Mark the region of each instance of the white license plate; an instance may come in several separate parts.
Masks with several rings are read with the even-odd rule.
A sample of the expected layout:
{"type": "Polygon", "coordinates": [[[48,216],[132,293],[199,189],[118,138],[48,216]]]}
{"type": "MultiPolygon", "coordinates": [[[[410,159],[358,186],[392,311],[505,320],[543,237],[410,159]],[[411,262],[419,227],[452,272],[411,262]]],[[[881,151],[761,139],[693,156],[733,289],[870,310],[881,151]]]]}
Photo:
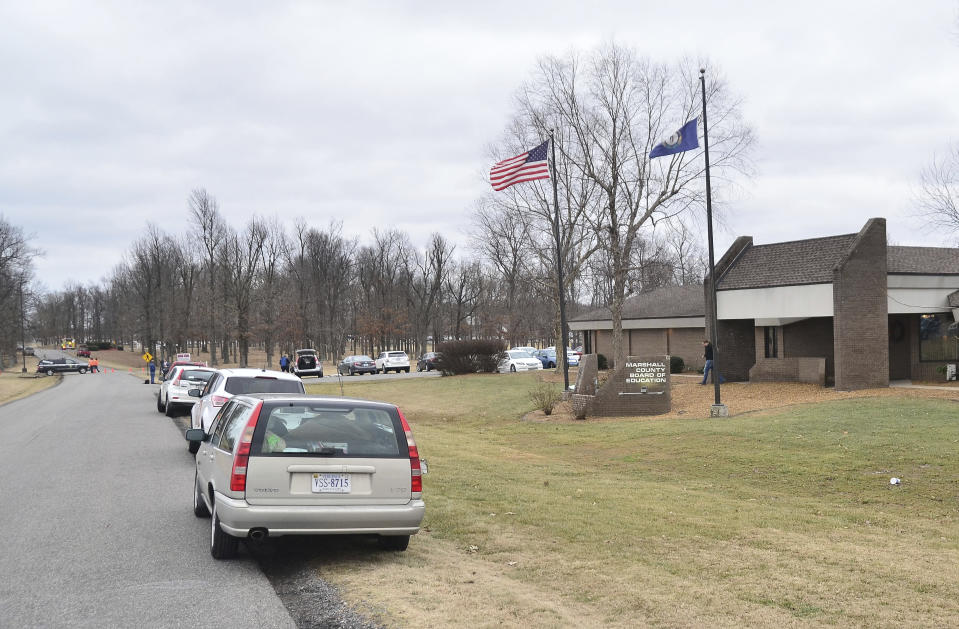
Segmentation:
{"type": "Polygon", "coordinates": [[[312,477],[312,489],[313,493],[350,493],[351,489],[351,479],[349,474],[319,473],[314,473],[312,477]]]}

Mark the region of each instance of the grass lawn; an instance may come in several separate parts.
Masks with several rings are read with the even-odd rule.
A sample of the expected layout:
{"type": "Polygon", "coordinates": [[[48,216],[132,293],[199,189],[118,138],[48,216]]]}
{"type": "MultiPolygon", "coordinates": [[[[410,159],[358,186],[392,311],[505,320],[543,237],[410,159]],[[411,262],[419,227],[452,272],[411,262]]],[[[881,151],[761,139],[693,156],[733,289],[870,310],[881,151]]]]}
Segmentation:
{"type": "Polygon", "coordinates": [[[35,377],[36,360],[28,360],[28,373],[21,378],[21,364],[0,372],[0,404],[22,398],[54,385],[60,381],[61,376],[47,377],[48,376],[35,377]]]}
{"type": "MultiPolygon", "coordinates": [[[[344,384],[345,395],[396,402],[404,410],[431,471],[425,478],[426,527],[404,554],[352,552],[349,548],[333,549],[316,564],[321,575],[342,587],[345,596],[392,626],[754,626],[812,624],[847,626],[959,626],[959,407],[954,400],[905,396],[871,397],[795,406],[768,413],[750,413],[726,419],[628,419],[577,422],[523,421],[535,375],[490,375],[344,384]],[[888,483],[892,476],[904,479],[898,487],[888,483]]],[[[308,391],[339,395],[338,384],[308,385],[308,391]]]]}

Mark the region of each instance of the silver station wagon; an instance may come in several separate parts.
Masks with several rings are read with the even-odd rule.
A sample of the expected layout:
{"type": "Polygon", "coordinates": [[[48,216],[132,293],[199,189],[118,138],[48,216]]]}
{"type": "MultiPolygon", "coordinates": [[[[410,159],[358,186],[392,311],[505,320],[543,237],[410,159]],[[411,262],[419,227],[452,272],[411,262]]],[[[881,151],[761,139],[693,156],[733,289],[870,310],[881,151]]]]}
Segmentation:
{"type": "Polygon", "coordinates": [[[377,534],[384,549],[405,551],[412,535],[418,532],[426,509],[422,495],[421,463],[408,423],[396,405],[343,398],[288,394],[235,395],[220,410],[207,434],[200,428],[186,430],[187,440],[198,444],[193,504],[197,517],[211,516],[211,553],[216,559],[235,556],[240,539],[261,540],[269,536],[347,534],[377,534]]]}

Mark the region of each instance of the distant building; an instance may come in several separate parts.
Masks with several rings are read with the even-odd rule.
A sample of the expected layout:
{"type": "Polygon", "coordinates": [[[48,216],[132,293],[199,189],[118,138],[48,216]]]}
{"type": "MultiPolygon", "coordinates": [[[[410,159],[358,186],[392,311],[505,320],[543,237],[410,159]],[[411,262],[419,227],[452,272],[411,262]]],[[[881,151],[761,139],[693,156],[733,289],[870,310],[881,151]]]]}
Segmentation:
{"type": "MultiPolygon", "coordinates": [[[[959,248],[887,246],[884,218],[870,219],[859,233],[756,246],[750,237],[739,237],[716,264],[719,338],[715,340],[722,372],[730,380],[819,382],[843,389],[886,387],[894,379],[941,380],[936,368],[959,361],[959,248]]],[[[708,294],[708,277],[697,307],[690,287],[672,287],[631,298],[624,307],[624,330],[629,354],[668,354],[682,356],[690,366],[701,366],[701,340],[706,337],[705,298],[708,294]]],[[[609,309],[574,318],[570,328],[583,331],[591,350],[611,356],[609,309]]]]}

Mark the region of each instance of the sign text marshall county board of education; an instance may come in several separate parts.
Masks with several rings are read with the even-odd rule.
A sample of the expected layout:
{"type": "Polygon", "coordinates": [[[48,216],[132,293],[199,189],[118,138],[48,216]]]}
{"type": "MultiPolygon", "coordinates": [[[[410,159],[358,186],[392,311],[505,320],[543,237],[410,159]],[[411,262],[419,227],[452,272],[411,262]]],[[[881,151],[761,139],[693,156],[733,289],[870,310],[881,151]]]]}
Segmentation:
{"type": "Polygon", "coordinates": [[[626,362],[626,373],[625,375],[627,384],[665,385],[667,381],[666,363],[660,362],[626,362]]]}

